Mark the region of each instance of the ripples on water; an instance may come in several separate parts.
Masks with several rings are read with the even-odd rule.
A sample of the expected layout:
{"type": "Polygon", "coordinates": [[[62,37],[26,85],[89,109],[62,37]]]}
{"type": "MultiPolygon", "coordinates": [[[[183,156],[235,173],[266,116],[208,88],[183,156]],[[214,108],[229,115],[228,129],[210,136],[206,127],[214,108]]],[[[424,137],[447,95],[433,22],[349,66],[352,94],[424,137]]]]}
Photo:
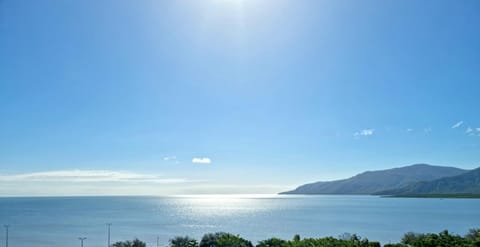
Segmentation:
{"type": "MultiPolygon", "coordinates": [[[[166,246],[169,239],[174,236],[187,235],[200,239],[203,234],[209,232],[223,231],[239,234],[251,240],[256,241],[274,236],[289,239],[297,232],[305,237],[337,236],[345,232],[355,233],[385,243],[398,241],[404,233],[409,231],[428,232],[438,232],[445,229],[462,234],[471,228],[480,226],[480,200],[471,199],[382,198],[371,196],[288,196],[266,195],[245,195],[241,196],[188,196],[166,197],[67,197],[45,198],[0,198],[0,224],[10,224],[10,246],[23,247],[30,246],[79,246],[78,236],[88,237],[84,246],[106,246],[106,222],[112,222],[112,242],[137,237],[145,241],[152,246],[156,246],[156,237],[160,236],[161,246],[166,246]]],[[[4,236],[0,234],[0,239],[4,241],[4,236]]]]}

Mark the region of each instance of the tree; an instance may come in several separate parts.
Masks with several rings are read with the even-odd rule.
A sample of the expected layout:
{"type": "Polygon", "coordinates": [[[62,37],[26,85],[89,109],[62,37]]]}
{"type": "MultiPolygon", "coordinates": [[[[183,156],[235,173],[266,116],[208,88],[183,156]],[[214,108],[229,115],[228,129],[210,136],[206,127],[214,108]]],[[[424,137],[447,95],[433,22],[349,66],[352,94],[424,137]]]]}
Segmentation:
{"type": "Polygon", "coordinates": [[[286,247],[288,246],[288,242],[284,240],[276,238],[269,238],[271,239],[264,240],[259,242],[256,246],[257,247],[286,247]]]}
{"type": "Polygon", "coordinates": [[[124,241],[117,242],[113,244],[113,247],[146,247],[146,243],[139,240],[140,239],[136,239],[132,241],[128,241],[122,242],[124,241]]]}
{"type": "Polygon", "coordinates": [[[198,243],[197,240],[190,238],[187,236],[184,237],[178,236],[170,240],[170,247],[198,247],[198,243]]]}
{"type": "Polygon", "coordinates": [[[299,242],[300,240],[301,239],[299,234],[295,234],[293,238],[294,243],[295,242],[299,242]]]}
{"type": "Polygon", "coordinates": [[[199,247],[253,247],[253,244],[251,242],[240,237],[239,236],[228,233],[222,232],[218,232],[216,233],[210,233],[206,234],[203,236],[201,241],[199,247]]]}
{"type": "Polygon", "coordinates": [[[216,232],[218,233],[208,233],[203,236],[200,242],[199,247],[216,247],[217,245],[217,239],[221,236],[228,233],[220,232],[216,232]]]}
{"type": "Polygon", "coordinates": [[[217,241],[217,246],[220,247],[253,247],[253,244],[249,241],[237,235],[229,234],[228,233],[219,237],[217,241]]]}
{"type": "Polygon", "coordinates": [[[424,238],[424,234],[420,234],[412,232],[409,232],[405,233],[401,240],[401,243],[408,245],[410,245],[415,246],[416,244],[419,240],[420,239],[424,238]]]}
{"type": "Polygon", "coordinates": [[[470,241],[480,241],[480,228],[473,228],[475,229],[470,229],[468,233],[465,236],[466,239],[470,241]]]}
{"type": "Polygon", "coordinates": [[[446,230],[436,234],[431,233],[427,234],[421,234],[409,233],[405,234],[402,239],[402,243],[410,246],[433,247],[438,247],[461,246],[476,246],[474,242],[455,234],[451,234],[446,230]]]}

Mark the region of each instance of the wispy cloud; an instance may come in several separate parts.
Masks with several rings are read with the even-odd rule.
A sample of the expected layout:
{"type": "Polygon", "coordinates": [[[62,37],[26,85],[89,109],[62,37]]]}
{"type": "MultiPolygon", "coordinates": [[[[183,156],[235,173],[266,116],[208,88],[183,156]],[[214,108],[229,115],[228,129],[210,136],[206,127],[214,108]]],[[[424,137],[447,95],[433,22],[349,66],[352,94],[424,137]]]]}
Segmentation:
{"type": "Polygon", "coordinates": [[[177,160],[177,157],[175,156],[167,156],[162,159],[165,161],[177,160]]]}
{"type": "Polygon", "coordinates": [[[201,164],[210,164],[212,162],[210,158],[202,157],[204,158],[194,158],[192,159],[192,163],[201,164]]]}
{"type": "Polygon", "coordinates": [[[0,175],[0,181],[3,182],[91,182],[112,182],[149,183],[159,183],[164,184],[181,183],[194,182],[194,181],[181,178],[166,178],[154,175],[150,175],[128,172],[104,170],[61,170],[59,171],[52,171],[29,173],[6,175],[0,175]]]}
{"type": "Polygon", "coordinates": [[[354,133],[354,136],[370,136],[374,134],[375,130],[373,129],[365,129],[354,133]]]}
{"type": "Polygon", "coordinates": [[[413,132],[413,129],[409,128],[405,130],[407,131],[405,132],[413,132]]]}
{"type": "Polygon", "coordinates": [[[480,136],[480,128],[476,128],[468,127],[465,131],[466,134],[470,136],[474,136],[476,135],[480,136]]]}
{"type": "Polygon", "coordinates": [[[454,129],[459,127],[465,122],[462,121],[460,121],[456,123],[450,128],[454,129]]]}
{"type": "Polygon", "coordinates": [[[176,156],[167,156],[163,158],[164,161],[172,163],[179,164],[180,162],[177,158],[176,156]]]}

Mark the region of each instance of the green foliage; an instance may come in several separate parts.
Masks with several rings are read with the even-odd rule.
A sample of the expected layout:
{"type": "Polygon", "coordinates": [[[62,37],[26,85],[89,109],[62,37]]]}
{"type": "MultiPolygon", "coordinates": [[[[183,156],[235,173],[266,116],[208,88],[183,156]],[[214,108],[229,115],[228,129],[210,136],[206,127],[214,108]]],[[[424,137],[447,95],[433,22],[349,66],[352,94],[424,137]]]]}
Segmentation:
{"type": "Polygon", "coordinates": [[[137,239],[136,239],[132,241],[118,242],[114,243],[113,246],[114,247],[146,247],[146,243],[141,241],[137,239]]]}
{"type": "Polygon", "coordinates": [[[300,240],[301,239],[299,234],[295,234],[293,238],[294,243],[295,242],[299,242],[300,240]]]}
{"type": "Polygon", "coordinates": [[[253,247],[253,244],[251,242],[240,237],[239,236],[228,233],[222,232],[218,232],[216,233],[210,233],[206,234],[203,236],[201,241],[199,247],[253,247]]]}
{"type": "Polygon", "coordinates": [[[190,238],[187,236],[184,237],[178,236],[170,240],[170,244],[169,247],[197,247],[199,246],[197,240],[190,238]]]}
{"type": "Polygon", "coordinates": [[[475,230],[472,231],[471,234],[466,234],[470,237],[462,237],[458,235],[451,234],[446,230],[436,234],[431,233],[427,234],[419,234],[410,232],[404,235],[402,239],[402,243],[410,246],[419,247],[448,247],[452,246],[465,247],[470,247],[479,246],[480,241],[476,242],[476,241],[468,238],[475,235],[475,230]]]}
{"type": "MultiPolygon", "coordinates": [[[[367,239],[362,239],[356,235],[352,235],[349,240],[344,240],[331,237],[319,238],[307,238],[299,240],[298,238],[294,238],[294,240],[288,242],[283,246],[292,247],[379,247],[381,246],[379,242],[371,242],[367,239]]],[[[283,247],[280,245],[276,245],[276,246],[283,247]]]]}
{"type": "MultiPolygon", "coordinates": [[[[389,243],[384,245],[384,247],[480,247],[480,229],[470,229],[468,233],[463,236],[452,234],[445,230],[437,234],[432,233],[424,234],[409,232],[404,235],[400,243],[389,243]]],[[[332,237],[314,238],[302,238],[297,233],[292,240],[285,240],[277,238],[272,238],[260,241],[255,247],[381,247],[381,243],[374,241],[370,241],[355,234],[344,233],[337,238],[332,237]]],[[[176,237],[170,240],[169,247],[254,247],[251,242],[237,235],[223,232],[209,233],[204,235],[199,243],[194,239],[187,237],[176,237]]],[[[112,247],[146,247],[145,243],[137,239],[136,240],[115,243],[112,247]]]]}
{"type": "Polygon", "coordinates": [[[424,234],[421,234],[412,232],[409,232],[405,233],[401,240],[401,243],[405,244],[414,245],[418,240],[419,239],[424,237],[424,234]]]}
{"type": "Polygon", "coordinates": [[[357,241],[361,240],[361,237],[356,234],[346,233],[344,233],[338,237],[341,240],[348,240],[357,241]]]}
{"type": "Polygon", "coordinates": [[[240,237],[237,235],[227,234],[223,234],[225,235],[221,235],[217,240],[217,246],[220,247],[253,247],[253,244],[249,241],[240,237]]]}
{"type": "Polygon", "coordinates": [[[218,232],[216,233],[210,233],[204,234],[204,235],[201,240],[200,243],[199,247],[216,247],[217,245],[217,239],[222,235],[227,233],[222,232],[218,232]]]}
{"type": "Polygon", "coordinates": [[[466,239],[470,241],[480,241],[480,228],[475,228],[477,229],[473,228],[475,229],[470,229],[468,233],[465,236],[466,239]]]}
{"type": "Polygon", "coordinates": [[[344,234],[340,237],[344,239],[339,239],[331,237],[319,238],[309,238],[301,239],[298,234],[294,236],[293,240],[289,241],[282,240],[277,238],[273,238],[261,241],[255,247],[379,247],[381,246],[379,242],[372,242],[367,239],[361,239],[358,235],[354,234],[344,234]]]}
{"type": "MultiPolygon", "coordinates": [[[[259,242],[256,246],[257,247],[287,247],[289,246],[287,241],[281,239],[275,238],[269,238],[271,239],[264,240],[259,242]]],[[[297,241],[299,241],[299,236],[297,241]]],[[[295,242],[295,237],[294,240],[295,242]]]]}

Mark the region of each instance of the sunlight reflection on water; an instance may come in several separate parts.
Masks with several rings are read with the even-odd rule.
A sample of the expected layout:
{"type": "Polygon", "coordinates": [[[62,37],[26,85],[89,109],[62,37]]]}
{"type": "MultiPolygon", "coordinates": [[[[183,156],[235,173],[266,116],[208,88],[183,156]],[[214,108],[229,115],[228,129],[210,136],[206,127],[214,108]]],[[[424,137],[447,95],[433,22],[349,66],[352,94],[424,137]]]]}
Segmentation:
{"type": "Polygon", "coordinates": [[[202,196],[182,196],[172,197],[172,203],[179,214],[189,218],[218,217],[232,217],[251,216],[258,213],[268,211],[274,209],[278,209],[278,204],[273,204],[266,200],[260,200],[263,199],[269,199],[276,198],[279,196],[273,195],[206,195],[202,196]]]}

